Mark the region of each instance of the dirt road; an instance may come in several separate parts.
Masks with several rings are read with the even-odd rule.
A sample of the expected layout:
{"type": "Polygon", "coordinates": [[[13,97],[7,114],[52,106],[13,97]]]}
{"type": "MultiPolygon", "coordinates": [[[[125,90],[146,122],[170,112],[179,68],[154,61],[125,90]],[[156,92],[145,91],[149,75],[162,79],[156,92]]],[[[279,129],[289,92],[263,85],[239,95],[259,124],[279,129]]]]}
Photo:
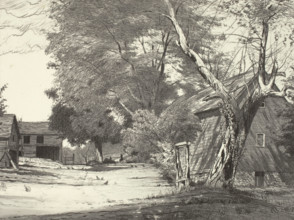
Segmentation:
{"type": "Polygon", "coordinates": [[[139,164],[135,165],[128,164],[124,165],[111,165],[97,168],[96,170],[89,167],[80,166],[56,168],[52,169],[48,168],[28,167],[24,166],[16,173],[11,170],[1,170],[0,175],[0,217],[5,218],[14,216],[51,214],[82,211],[87,211],[119,204],[129,204],[136,203],[137,199],[144,199],[168,193],[173,189],[167,182],[161,179],[158,170],[151,165],[139,164]]]}

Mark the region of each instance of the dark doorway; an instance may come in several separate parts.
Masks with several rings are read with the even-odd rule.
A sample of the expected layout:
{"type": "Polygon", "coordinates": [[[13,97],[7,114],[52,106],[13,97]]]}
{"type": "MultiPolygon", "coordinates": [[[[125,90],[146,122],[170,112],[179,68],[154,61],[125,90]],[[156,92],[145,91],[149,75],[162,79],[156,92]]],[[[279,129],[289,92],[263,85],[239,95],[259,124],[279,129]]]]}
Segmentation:
{"type": "Polygon", "coordinates": [[[37,146],[36,151],[36,157],[41,158],[47,159],[51,159],[51,160],[55,161],[59,160],[59,147],[43,146],[37,146]]]}
{"type": "Polygon", "coordinates": [[[264,187],[264,180],[265,172],[261,171],[256,171],[255,174],[255,186],[258,187],[264,187]]]}

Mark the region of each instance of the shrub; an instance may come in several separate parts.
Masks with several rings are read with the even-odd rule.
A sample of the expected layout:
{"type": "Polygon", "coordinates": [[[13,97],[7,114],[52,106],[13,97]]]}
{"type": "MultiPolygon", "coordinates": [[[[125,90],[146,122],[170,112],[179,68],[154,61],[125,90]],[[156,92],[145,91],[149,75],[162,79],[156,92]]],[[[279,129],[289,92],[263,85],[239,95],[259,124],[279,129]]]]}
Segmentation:
{"type": "Polygon", "coordinates": [[[164,178],[174,182],[175,178],[175,163],[174,146],[177,142],[186,141],[193,141],[196,137],[197,131],[199,131],[200,127],[198,119],[189,109],[184,106],[176,106],[172,108],[169,108],[164,112],[158,116],[152,112],[147,110],[137,110],[133,116],[133,126],[122,131],[122,138],[126,153],[131,156],[132,162],[150,162],[155,164],[159,167],[164,178]]]}

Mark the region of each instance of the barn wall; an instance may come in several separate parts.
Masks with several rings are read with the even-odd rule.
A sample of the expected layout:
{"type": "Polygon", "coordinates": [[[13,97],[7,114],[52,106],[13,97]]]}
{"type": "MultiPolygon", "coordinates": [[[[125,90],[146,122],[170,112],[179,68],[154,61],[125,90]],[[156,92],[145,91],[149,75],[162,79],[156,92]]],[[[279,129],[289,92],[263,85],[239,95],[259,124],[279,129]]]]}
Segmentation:
{"type": "Polygon", "coordinates": [[[16,123],[13,123],[12,126],[11,130],[11,134],[9,138],[9,148],[12,150],[18,151],[19,147],[19,137],[17,133],[16,123]]]}
{"type": "Polygon", "coordinates": [[[265,108],[259,108],[255,116],[249,133],[245,144],[246,146],[244,155],[241,161],[239,166],[239,170],[251,172],[252,171],[257,171],[286,173],[290,170],[294,170],[294,164],[293,160],[287,155],[283,146],[278,146],[275,142],[275,134],[280,130],[283,123],[282,118],[279,117],[279,113],[282,109],[287,108],[286,102],[284,99],[276,97],[270,97],[265,99],[265,108]],[[259,132],[265,134],[265,146],[263,147],[258,146],[256,142],[256,136],[259,132]]]}
{"type": "Polygon", "coordinates": [[[23,156],[26,157],[36,157],[36,146],[34,145],[23,145],[23,156]]]}
{"type": "Polygon", "coordinates": [[[221,123],[221,116],[215,112],[211,112],[210,115],[205,114],[209,117],[201,119],[202,132],[198,136],[195,142],[191,144],[190,149],[190,154],[191,178],[195,180],[205,178],[204,173],[208,173],[215,160],[221,141],[220,128],[219,124],[221,123]]]}
{"type": "MultiPolygon", "coordinates": [[[[236,175],[236,177],[234,185],[237,187],[255,187],[255,172],[238,171],[236,175]]],[[[281,187],[286,185],[285,182],[283,182],[281,178],[281,174],[277,172],[265,172],[264,181],[264,187],[273,187],[273,186],[277,187],[281,187]]]]}
{"type": "Polygon", "coordinates": [[[59,147],[59,160],[61,160],[61,155],[62,155],[61,151],[62,145],[62,139],[57,135],[43,135],[44,137],[44,143],[37,143],[37,136],[39,136],[35,134],[31,135],[27,134],[22,134],[22,140],[23,152],[23,156],[28,157],[36,157],[37,146],[40,147],[44,146],[45,147],[51,146],[54,147],[59,147]],[[28,144],[24,144],[24,136],[30,136],[30,143],[28,144]]]}
{"type": "MultiPolygon", "coordinates": [[[[284,99],[276,97],[269,97],[265,99],[265,108],[259,108],[253,120],[252,125],[245,143],[245,151],[240,161],[237,172],[235,186],[255,186],[255,172],[260,171],[265,172],[264,180],[265,186],[279,186],[284,184],[284,182],[294,182],[294,160],[287,155],[283,146],[277,146],[275,142],[275,135],[280,129],[283,123],[282,119],[278,115],[281,110],[287,107],[286,102],[284,99]],[[265,133],[265,147],[260,147],[256,145],[256,133],[265,133]]],[[[221,117],[213,112],[206,112],[201,118],[202,127],[203,131],[198,137],[196,141],[190,146],[191,168],[191,177],[194,182],[205,182],[208,174],[215,160],[221,141],[221,133],[220,126],[222,123],[221,117]]]]}
{"type": "Polygon", "coordinates": [[[7,145],[7,141],[0,141],[0,161],[1,159],[0,163],[0,167],[9,167],[10,165],[9,159],[4,155],[8,148],[7,145]]]}
{"type": "Polygon", "coordinates": [[[11,131],[11,135],[10,135],[8,143],[9,145],[9,149],[14,151],[15,153],[12,154],[12,159],[14,162],[16,166],[18,166],[19,160],[19,150],[20,146],[19,142],[20,142],[19,138],[20,138],[17,132],[17,123],[15,119],[14,122],[12,125],[11,131]]]}

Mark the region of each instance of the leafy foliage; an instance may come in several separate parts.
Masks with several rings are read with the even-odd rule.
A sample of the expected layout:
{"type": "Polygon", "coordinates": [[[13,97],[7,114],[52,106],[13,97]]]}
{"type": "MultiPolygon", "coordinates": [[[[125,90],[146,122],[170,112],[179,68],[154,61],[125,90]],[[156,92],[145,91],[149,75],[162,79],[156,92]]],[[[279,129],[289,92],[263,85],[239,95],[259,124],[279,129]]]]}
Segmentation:
{"type": "MultiPolygon", "coordinates": [[[[293,147],[294,139],[293,131],[294,129],[294,105],[292,105],[288,104],[287,107],[279,112],[278,111],[279,117],[281,117],[284,122],[280,130],[277,134],[274,134],[274,138],[276,142],[277,145],[281,145],[285,147],[286,147],[286,153],[289,153],[293,158],[294,154],[294,145],[293,147]]],[[[293,86],[294,82],[294,77],[292,77],[288,79],[289,82],[287,83],[291,83],[291,81],[293,86]]]]}
{"type": "MultiPolygon", "coordinates": [[[[65,0],[52,2],[51,9],[51,17],[56,21],[59,31],[48,34],[49,45],[46,51],[51,54],[54,60],[48,64],[48,68],[56,69],[56,86],[46,92],[48,96],[55,99],[57,103],[53,110],[52,121],[52,126],[64,131],[65,136],[73,142],[84,142],[87,138],[104,142],[110,139],[118,139],[119,130],[130,122],[129,118],[138,110],[142,109],[153,114],[158,122],[158,117],[168,106],[170,102],[176,99],[181,95],[179,91],[187,96],[191,95],[202,85],[200,80],[190,77],[196,70],[192,68],[185,68],[192,64],[186,61],[173,41],[175,34],[170,23],[161,14],[166,10],[162,2],[156,0],[140,1],[135,0],[117,1],[99,0],[93,1],[65,0]],[[65,114],[66,121],[58,120],[65,114]],[[59,127],[58,123],[64,124],[59,127]]],[[[195,48],[199,48],[204,53],[209,49],[211,56],[216,55],[212,43],[214,37],[202,23],[208,23],[211,27],[219,24],[209,16],[201,16],[194,12],[204,3],[195,0],[179,6],[179,15],[189,36],[195,48]],[[195,14],[194,18],[188,14],[195,14]]],[[[132,117],[136,121],[136,116],[132,117]]]]}
{"type": "Polygon", "coordinates": [[[124,146],[129,154],[141,154],[146,155],[149,159],[154,154],[159,154],[168,160],[173,156],[173,147],[177,142],[186,141],[191,141],[195,140],[197,132],[201,130],[197,117],[188,109],[183,106],[176,106],[176,107],[168,109],[159,116],[156,116],[154,113],[147,110],[139,110],[134,114],[133,121],[133,126],[122,131],[123,141],[124,146]]]}

